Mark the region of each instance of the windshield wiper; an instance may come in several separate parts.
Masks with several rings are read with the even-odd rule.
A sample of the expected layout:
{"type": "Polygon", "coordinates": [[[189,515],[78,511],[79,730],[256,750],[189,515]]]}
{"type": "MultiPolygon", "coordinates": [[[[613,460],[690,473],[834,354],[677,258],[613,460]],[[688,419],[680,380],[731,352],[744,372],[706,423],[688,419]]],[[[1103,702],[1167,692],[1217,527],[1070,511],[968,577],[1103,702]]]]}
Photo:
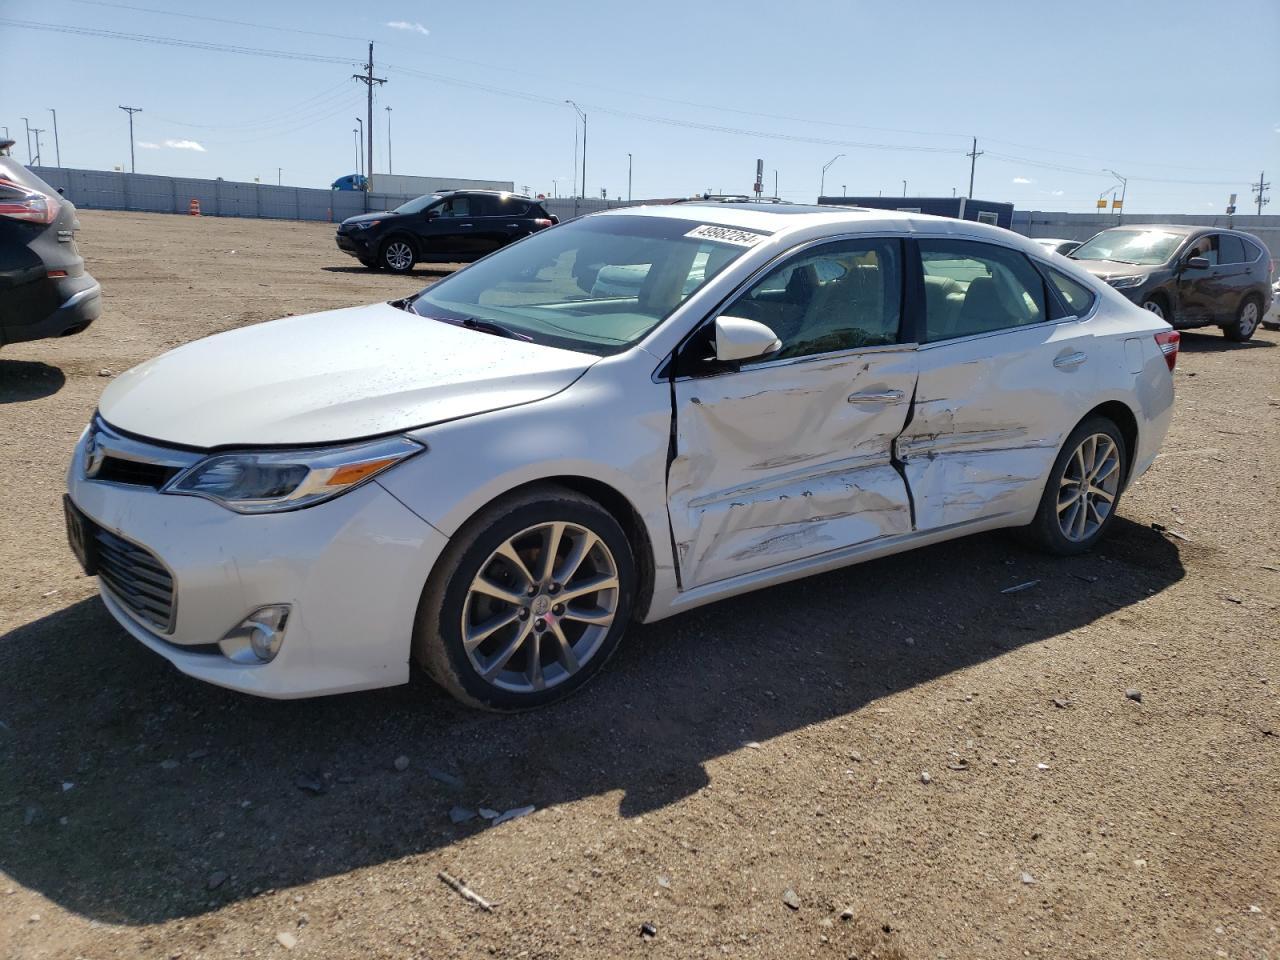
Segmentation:
{"type": "MultiPolygon", "coordinates": [[[[528,335],[511,329],[493,321],[469,317],[453,318],[419,314],[425,318],[503,337],[528,342],[533,342],[533,338],[528,335]]],[[[421,295],[415,295],[414,299],[421,295]]]]}

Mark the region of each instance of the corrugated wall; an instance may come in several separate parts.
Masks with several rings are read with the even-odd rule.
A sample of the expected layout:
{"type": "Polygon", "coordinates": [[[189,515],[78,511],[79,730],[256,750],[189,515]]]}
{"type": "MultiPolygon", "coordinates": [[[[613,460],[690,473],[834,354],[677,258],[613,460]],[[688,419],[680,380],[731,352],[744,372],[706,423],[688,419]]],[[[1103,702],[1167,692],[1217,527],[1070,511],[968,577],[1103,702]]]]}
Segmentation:
{"type": "MultiPolygon", "coordinates": [[[[79,208],[186,214],[191,200],[199,201],[201,215],[212,216],[287,219],[337,222],[364,212],[390,209],[418,195],[370,193],[366,199],[364,193],[264,184],[63,168],[34,167],[33,172],[55,188],[60,189],[79,208]]],[[[628,205],[620,201],[570,198],[544,201],[549,212],[564,220],[595,211],[628,205]]]]}

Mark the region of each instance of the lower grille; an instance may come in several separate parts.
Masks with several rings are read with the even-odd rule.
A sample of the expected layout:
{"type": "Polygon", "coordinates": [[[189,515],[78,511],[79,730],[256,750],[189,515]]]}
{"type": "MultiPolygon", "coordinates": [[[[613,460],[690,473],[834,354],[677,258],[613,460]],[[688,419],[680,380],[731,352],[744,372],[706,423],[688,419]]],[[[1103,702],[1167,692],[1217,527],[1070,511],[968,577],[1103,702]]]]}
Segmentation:
{"type": "Polygon", "coordinates": [[[123,539],[99,527],[95,531],[99,576],[112,593],[130,612],[162,633],[168,633],[173,627],[173,578],[156,557],[144,548],[123,539]]]}

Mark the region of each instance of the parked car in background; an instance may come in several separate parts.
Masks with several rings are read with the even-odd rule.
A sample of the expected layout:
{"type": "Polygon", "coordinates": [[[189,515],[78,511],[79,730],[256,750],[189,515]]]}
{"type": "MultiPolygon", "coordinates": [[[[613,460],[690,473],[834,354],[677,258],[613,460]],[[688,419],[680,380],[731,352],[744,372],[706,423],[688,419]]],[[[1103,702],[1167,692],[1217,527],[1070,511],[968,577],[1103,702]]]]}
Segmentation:
{"type": "Polygon", "coordinates": [[[1272,292],[1272,303],[1270,309],[1263,319],[1263,325],[1271,329],[1280,329],[1280,278],[1273,283],[1272,292]]]}
{"type": "Polygon", "coordinates": [[[535,707],[575,691],[603,666],[633,620],[649,622],[758,588],[983,530],[1020,527],[1052,553],[1077,554],[1100,542],[1125,490],[1154,461],[1171,418],[1179,334],[1072,263],[1007,230],[975,223],[882,210],[718,202],[632,208],[590,215],[529,237],[402,300],[252,325],[184,345],[112,380],[70,461],[66,506],[70,541],[112,614],[134,637],[193,677],[261,696],[300,697],[406,683],[414,660],[460,700],[495,709],[535,707]]]}
{"type": "Polygon", "coordinates": [[[1182,225],[1135,225],[1105,229],[1080,245],[1070,257],[1135,303],[1165,319],[1177,329],[1218,325],[1229,339],[1243,342],[1253,335],[1272,300],[1271,278],[1273,265],[1264,245],[1254,236],[1238,231],[1182,225]]]}
{"type": "Polygon", "coordinates": [[[79,333],[97,319],[101,310],[101,288],[95,279],[86,272],[74,238],[80,227],[75,206],[8,154],[13,141],[0,139],[0,345],[79,333]]]}
{"type": "Polygon", "coordinates": [[[385,269],[397,273],[408,273],[417,262],[469,262],[558,222],[537,199],[499,191],[457,190],[419,197],[391,211],[365,214],[345,219],[337,230],[336,241],[339,248],[372,269],[385,269]]]}
{"type": "Polygon", "coordinates": [[[1068,240],[1053,238],[1034,238],[1037,243],[1056,253],[1066,256],[1080,246],[1080,241],[1068,240]]]}

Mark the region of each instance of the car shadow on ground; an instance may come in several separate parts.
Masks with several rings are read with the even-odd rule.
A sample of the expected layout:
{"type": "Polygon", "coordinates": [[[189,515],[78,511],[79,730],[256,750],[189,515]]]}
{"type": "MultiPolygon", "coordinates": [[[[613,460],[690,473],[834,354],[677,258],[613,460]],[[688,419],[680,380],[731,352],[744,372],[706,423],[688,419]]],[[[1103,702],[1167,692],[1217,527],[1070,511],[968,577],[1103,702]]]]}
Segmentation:
{"type": "Polygon", "coordinates": [[[1232,341],[1217,331],[1211,332],[1202,332],[1190,330],[1183,330],[1179,349],[1191,353],[1220,353],[1259,348],[1273,348],[1278,345],[1273,341],[1256,337],[1244,342],[1232,341]]]}
{"type": "Polygon", "coordinates": [[[66,379],[65,374],[57,367],[38,361],[7,360],[0,357],[0,404],[31,401],[55,394],[62,388],[66,379]]]}
{"type": "MultiPolygon", "coordinates": [[[[419,264],[406,274],[399,274],[403,276],[421,275],[428,276],[443,276],[451,274],[461,268],[461,264],[419,264]]],[[[345,273],[367,275],[378,272],[362,266],[323,266],[322,270],[332,273],[345,273]]],[[[396,276],[394,273],[389,276],[396,276]]]]}
{"type": "MultiPolygon", "coordinates": [[[[279,889],[457,843],[486,826],[480,818],[455,827],[447,814],[454,805],[505,810],[528,804],[541,808],[621,790],[619,816],[632,817],[678,801],[709,783],[704,764],[744,746],[859,711],[879,699],[1091,623],[1163,590],[1184,577],[1181,552],[1204,548],[1171,542],[1150,529],[1120,518],[1101,551],[1065,560],[1031,552],[1004,535],[983,535],[853,567],[716,604],[633,632],[601,677],[569,702],[512,717],[460,708],[423,679],[389,690],[304,701],[272,702],[231,693],[185,678],[118,628],[94,597],[0,637],[0,871],[86,918],[139,925],[199,914],[267,889],[279,889]],[[1008,595],[1001,589],[1034,580],[1036,586],[1008,595]],[[399,754],[412,762],[402,773],[393,768],[399,754]]],[[[956,689],[938,688],[937,698],[954,698],[956,689]]]]}

